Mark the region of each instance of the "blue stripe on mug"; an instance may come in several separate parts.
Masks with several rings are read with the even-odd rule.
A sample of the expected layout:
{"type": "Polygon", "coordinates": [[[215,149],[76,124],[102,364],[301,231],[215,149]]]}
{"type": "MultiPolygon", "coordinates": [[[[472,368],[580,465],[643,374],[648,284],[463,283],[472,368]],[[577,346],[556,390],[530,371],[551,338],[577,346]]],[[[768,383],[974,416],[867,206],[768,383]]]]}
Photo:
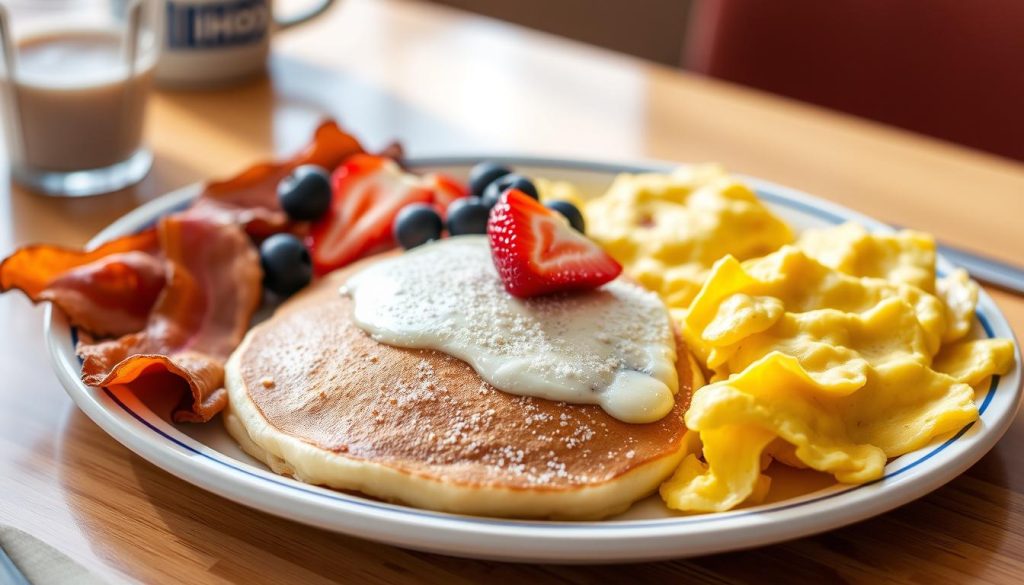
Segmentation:
{"type": "Polygon", "coordinates": [[[184,2],[167,1],[167,47],[175,49],[200,49],[238,46],[261,42],[267,34],[270,24],[271,13],[267,0],[234,0],[224,2],[195,4],[184,2]]]}

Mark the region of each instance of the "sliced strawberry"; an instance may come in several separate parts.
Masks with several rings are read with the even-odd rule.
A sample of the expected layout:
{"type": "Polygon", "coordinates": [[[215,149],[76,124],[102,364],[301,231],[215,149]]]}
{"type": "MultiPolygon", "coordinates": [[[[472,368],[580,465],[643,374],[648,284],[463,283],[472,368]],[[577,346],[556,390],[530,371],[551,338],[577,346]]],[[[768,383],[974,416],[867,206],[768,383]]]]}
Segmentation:
{"type": "Polygon", "coordinates": [[[440,173],[433,173],[422,176],[422,182],[434,192],[434,204],[442,218],[445,218],[447,207],[456,200],[465,197],[469,196],[469,189],[465,184],[447,175],[440,173]]]}
{"type": "Polygon", "coordinates": [[[506,192],[492,210],[487,227],[494,264],[508,292],[516,297],[528,297],[560,291],[583,290],[595,288],[616,278],[623,268],[598,245],[570,227],[563,217],[522,192],[513,189],[506,192]]]}
{"type": "Polygon", "coordinates": [[[404,172],[393,160],[371,155],[359,154],[350,157],[333,172],[332,179],[333,191],[331,208],[323,218],[312,225],[310,239],[311,254],[316,274],[321,275],[347,264],[365,255],[394,246],[391,228],[398,211],[407,204],[419,202],[434,203],[434,190],[424,184],[419,177],[404,172]]]}

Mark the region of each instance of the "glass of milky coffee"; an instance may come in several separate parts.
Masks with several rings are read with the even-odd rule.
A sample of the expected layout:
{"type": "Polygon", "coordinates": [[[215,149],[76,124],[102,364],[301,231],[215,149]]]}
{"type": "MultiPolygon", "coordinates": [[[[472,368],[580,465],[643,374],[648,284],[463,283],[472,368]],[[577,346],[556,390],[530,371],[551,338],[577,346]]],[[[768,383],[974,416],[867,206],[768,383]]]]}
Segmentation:
{"type": "Polygon", "coordinates": [[[3,52],[0,64],[0,101],[3,132],[13,180],[39,193],[58,196],[87,196],[119,190],[143,179],[152,164],[152,154],[141,144],[145,106],[160,45],[160,10],[156,0],[0,0],[0,40],[3,52]]]}

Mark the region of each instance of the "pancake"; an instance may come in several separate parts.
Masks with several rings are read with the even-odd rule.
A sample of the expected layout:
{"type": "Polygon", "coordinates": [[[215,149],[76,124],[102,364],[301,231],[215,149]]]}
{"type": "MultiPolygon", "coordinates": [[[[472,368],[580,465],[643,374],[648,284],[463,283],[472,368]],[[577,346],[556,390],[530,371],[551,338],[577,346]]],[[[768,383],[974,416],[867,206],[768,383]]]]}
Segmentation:
{"type": "Polygon", "coordinates": [[[591,519],[622,512],[634,502],[654,492],[675,469],[683,454],[684,415],[692,389],[700,385],[700,374],[687,351],[679,351],[680,390],[671,414],[651,424],[628,424],[611,417],[598,406],[569,404],[505,393],[486,384],[467,363],[437,351],[394,347],[376,342],[352,323],[352,302],[338,293],[339,286],[354,272],[377,260],[377,256],[332,274],[283,304],[271,318],[251,330],[228,362],[225,376],[230,401],[224,418],[227,429],[244,450],[276,471],[304,482],[363,493],[379,499],[447,512],[508,517],[591,519]]]}

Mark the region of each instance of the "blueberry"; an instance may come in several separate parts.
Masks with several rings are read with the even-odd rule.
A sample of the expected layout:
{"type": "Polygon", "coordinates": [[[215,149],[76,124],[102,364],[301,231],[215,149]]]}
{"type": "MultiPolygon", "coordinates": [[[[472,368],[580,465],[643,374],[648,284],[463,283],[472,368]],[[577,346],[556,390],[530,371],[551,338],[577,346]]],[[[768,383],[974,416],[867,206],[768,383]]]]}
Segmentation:
{"type": "Polygon", "coordinates": [[[278,197],[282,208],[291,219],[302,221],[316,220],[323,216],[329,209],[331,201],[331,188],[329,174],[325,169],[315,165],[301,165],[278,183],[278,197]]]}
{"type": "Polygon", "coordinates": [[[452,236],[467,234],[482,234],[486,233],[490,209],[477,197],[468,197],[455,200],[447,209],[447,227],[449,232],[452,236]]]}
{"type": "Polygon", "coordinates": [[[484,161],[474,166],[469,173],[469,186],[473,196],[481,197],[486,187],[497,179],[513,172],[509,168],[490,161],[484,161]]]}
{"type": "Polygon", "coordinates": [[[585,233],[585,224],[583,216],[577,207],[566,201],[556,200],[546,203],[546,207],[560,213],[568,220],[571,227],[582,233],[585,233]]]}
{"type": "Polygon", "coordinates": [[[515,174],[509,174],[499,178],[487,186],[482,197],[482,202],[490,209],[495,205],[502,194],[507,190],[513,188],[521,191],[535,199],[539,199],[538,191],[532,182],[527,178],[521,175],[515,174]]]}
{"type": "Polygon", "coordinates": [[[282,233],[269,236],[260,246],[260,260],[264,275],[264,287],[280,296],[288,296],[298,291],[310,283],[313,274],[311,258],[309,252],[303,243],[294,235],[282,233]]]}
{"type": "Polygon", "coordinates": [[[440,239],[443,226],[442,220],[432,206],[422,203],[413,203],[402,208],[397,215],[393,227],[393,233],[396,241],[405,249],[411,249],[432,240],[440,239]]]}

